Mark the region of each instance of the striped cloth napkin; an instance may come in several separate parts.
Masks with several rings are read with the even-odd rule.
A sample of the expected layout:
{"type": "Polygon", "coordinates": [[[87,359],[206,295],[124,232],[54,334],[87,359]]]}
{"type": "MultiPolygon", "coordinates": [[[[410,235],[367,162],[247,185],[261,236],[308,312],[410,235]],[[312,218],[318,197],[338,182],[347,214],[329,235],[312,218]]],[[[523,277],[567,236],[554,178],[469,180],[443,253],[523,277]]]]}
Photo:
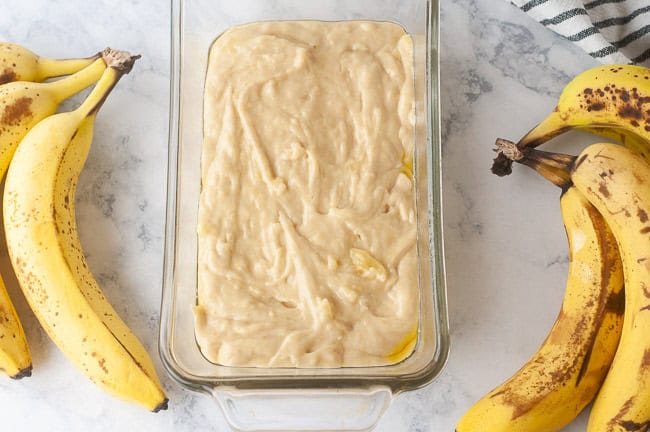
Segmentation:
{"type": "Polygon", "coordinates": [[[569,40],[575,43],[594,58],[604,63],[632,63],[650,67],[650,0],[512,0],[510,1],[540,23],[569,40]]]}

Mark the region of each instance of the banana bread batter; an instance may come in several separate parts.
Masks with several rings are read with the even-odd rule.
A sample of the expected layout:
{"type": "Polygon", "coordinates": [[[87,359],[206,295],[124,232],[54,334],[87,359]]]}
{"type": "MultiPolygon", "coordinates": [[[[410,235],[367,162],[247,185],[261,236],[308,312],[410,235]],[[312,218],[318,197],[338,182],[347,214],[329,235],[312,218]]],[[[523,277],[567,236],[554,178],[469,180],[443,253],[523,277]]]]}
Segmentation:
{"type": "Polygon", "coordinates": [[[223,365],[274,367],[327,367],[385,365],[402,359],[412,351],[416,333],[419,303],[416,260],[416,228],[412,168],[414,113],[412,41],[399,25],[382,22],[335,22],[300,21],[256,23],[232,28],[218,38],[211,48],[205,86],[202,162],[202,189],[199,207],[198,303],[195,309],[196,338],[206,359],[223,365]]]}

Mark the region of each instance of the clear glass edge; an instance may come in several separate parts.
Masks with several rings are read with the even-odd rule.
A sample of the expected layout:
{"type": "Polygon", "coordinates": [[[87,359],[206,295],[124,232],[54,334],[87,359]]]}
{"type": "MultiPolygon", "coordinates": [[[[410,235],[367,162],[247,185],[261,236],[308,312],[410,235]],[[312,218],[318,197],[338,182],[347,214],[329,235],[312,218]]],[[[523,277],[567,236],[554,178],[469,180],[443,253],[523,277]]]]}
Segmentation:
{"type": "Polygon", "coordinates": [[[218,404],[230,426],[237,432],[263,431],[276,432],[296,431],[331,432],[341,431],[352,432],[369,432],[374,428],[390,405],[394,396],[387,386],[374,386],[362,389],[322,389],[312,390],[307,394],[293,390],[246,391],[219,387],[213,390],[212,395],[218,404]]]}
{"type": "Polygon", "coordinates": [[[167,203],[166,210],[162,290],[158,348],[164,369],[179,384],[189,389],[211,395],[217,387],[255,390],[344,388],[348,389],[387,386],[393,394],[419,388],[430,383],[441,373],[447,362],[450,348],[443,238],[442,185],[439,86],[439,0],[427,0],[427,74],[427,141],[427,163],[429,167],[429,248],[440,253],[431,255],[435,283],[434,312],[436,330],[436,348],[429,364],[412,374],[396,376],[366,375],[321,375],[317,377],[301,376],[243,377],[206,379],[183,371],[174,359],[171,349],[169,320],[175,305],[175,293],[173,289],[175,240],[177,236],[176,219],[176,206],[177,198],[180,91],[181,6],[181,0],[171,0],[170,108],[168,142],[167,203]]]}

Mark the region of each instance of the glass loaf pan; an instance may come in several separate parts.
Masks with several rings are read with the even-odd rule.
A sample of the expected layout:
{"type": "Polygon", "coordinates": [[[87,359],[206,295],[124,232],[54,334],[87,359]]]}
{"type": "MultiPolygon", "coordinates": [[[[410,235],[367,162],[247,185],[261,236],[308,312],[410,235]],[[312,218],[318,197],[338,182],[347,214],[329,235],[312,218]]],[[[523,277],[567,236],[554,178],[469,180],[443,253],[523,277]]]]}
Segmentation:
{"type": "Polygon", "coordinates": [[[436,0],[321,0],[317,1],[291,0],[172,0],[172,33],[169,153],[164,275],[160,330],[160,354],[166,371],[182,386],[214,396],[232,427],[242,431],[265,430],[369,430],[375,425],[395,394],[418,388],[432,381],[444,367],[449,347],[443,253],[439,115],[438,4],[436,0]],[[413,37],[416,120],[414,166],[418,234],[417,238],[420,305],[418,337],[413,353],[401,362],[387,366],[336,368],[248,368],[219,366],[208,361],[202,356],[195,339],[192,307],[196,302],[197,258],[197,216],[200,187],[200,158],[202,142],[203,88],[210,46],[221,33],[232,26],[258,21],[307,19],[328,21],[357,20],[389,21],[398,23],[413,37]]]}

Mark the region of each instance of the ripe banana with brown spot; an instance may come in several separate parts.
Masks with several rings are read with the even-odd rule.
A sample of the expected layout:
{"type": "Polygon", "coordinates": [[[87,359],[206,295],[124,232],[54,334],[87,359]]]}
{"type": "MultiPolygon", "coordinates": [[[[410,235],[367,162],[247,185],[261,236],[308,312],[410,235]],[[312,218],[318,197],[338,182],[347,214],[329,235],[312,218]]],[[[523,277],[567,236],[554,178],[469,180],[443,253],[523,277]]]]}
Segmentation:
{"type": "MultiPolygon", "coordinates": [[[[607,143],[590,145],[576,157],[543,152],[531,148],[514,159],[527,165],[538,164],[552,164],[558,169],[564,169],[570,176],[565,186],[572,184],[596,207],[611,229],[617,242],[621,255],[625,285],[625,316],[620,341],[611,366],[592,407],[587,432],[614,431],[647,431],[650,425],[650,165],[642,156],[623,146],[607,143]]],[[[513,156],[513,152],[505,151],[502,155],[513,156]]]]}
{"type": "Polygon", "coordinates": [[[138,404],[152,411],[167,409],[167,400],[146,351],[117,316],[102,294],[88,269],[77,238],[72,205],[77,176],[84,162],[93,134],[93,124],[98,109],[121,76],[129,72],[136,58],[120,52],[112,52],[104,56],[109,66],[91,93],[78,109],[48,117],[33,128],[19,145],[7,175],[4,196],[4,221],[10,258],[22,289],[28,302],[47,333],[76,367],[98,386],[115,397],[138,404]]]}
{"type": "Polygon", "coordinates": [[[624,271],[626,290],[625,318],[620,343],[610,370],[596,399],[589,418],[588,431],[646,431],[650,425],[650,206],[650,166],[643,158],[624,147],[612,144],[596,144],[588,147],[578,156],[572,168],[571,179],[573,183],[601,213],[611,228],[620,248],[624,271]]]}
{"type": "MultiPolygon", "coordinates": [[[[584,130],[616,141],[642,155],[650,162],[650,69],[639,66],[619,64],[598,66],[587,70],[578,75],[564,87],[555,109],[544,119],[516,143],[520,151],[538,146],[572,129],[584,130]]],[[[494,160],[493,173],[500,175],[510,174],[510,162],[501,154],[494,160]]]]}
{"type": "Polygon", "coordinates": [[[617,347],[623,320],[623,274],[618,249],[614,238],[601,215],[574,187],[563,192],[560,202],[569,245],[570,259],[565,295],[560,313],[542,345],[521,369],[505,382],[490,392],[470,408],[456,425],[456,432],[541,432],[558,431],[574,419],[595,396],[607,372],[617,347]]]}
{"type": "Polygon", "coordinates": [[[77,72],[87,66],[100,57],[100,53],[88,58],[68,59],[53,59],[41,57],[24,47],[17,44],[6,42],[0,42],[0,85],[10,82],[19,81],[41,82],[49,78],[57,77],[77,72]]]}
{"type": "Polygon", "coordinates": [[[584,129],[611,137],[611,133],[624,137],[617,140],[628,142],[637,151],[642,151],[650,157],[650,69],[632,65],[603,65],[588,70],[576,76],[563,90],[555,110],[521,139],[518,144],[518,148],[535,147],[572,128],[584,129]],[[614,132],[609,132],[612,128],[618,129],[614,132]]]}

